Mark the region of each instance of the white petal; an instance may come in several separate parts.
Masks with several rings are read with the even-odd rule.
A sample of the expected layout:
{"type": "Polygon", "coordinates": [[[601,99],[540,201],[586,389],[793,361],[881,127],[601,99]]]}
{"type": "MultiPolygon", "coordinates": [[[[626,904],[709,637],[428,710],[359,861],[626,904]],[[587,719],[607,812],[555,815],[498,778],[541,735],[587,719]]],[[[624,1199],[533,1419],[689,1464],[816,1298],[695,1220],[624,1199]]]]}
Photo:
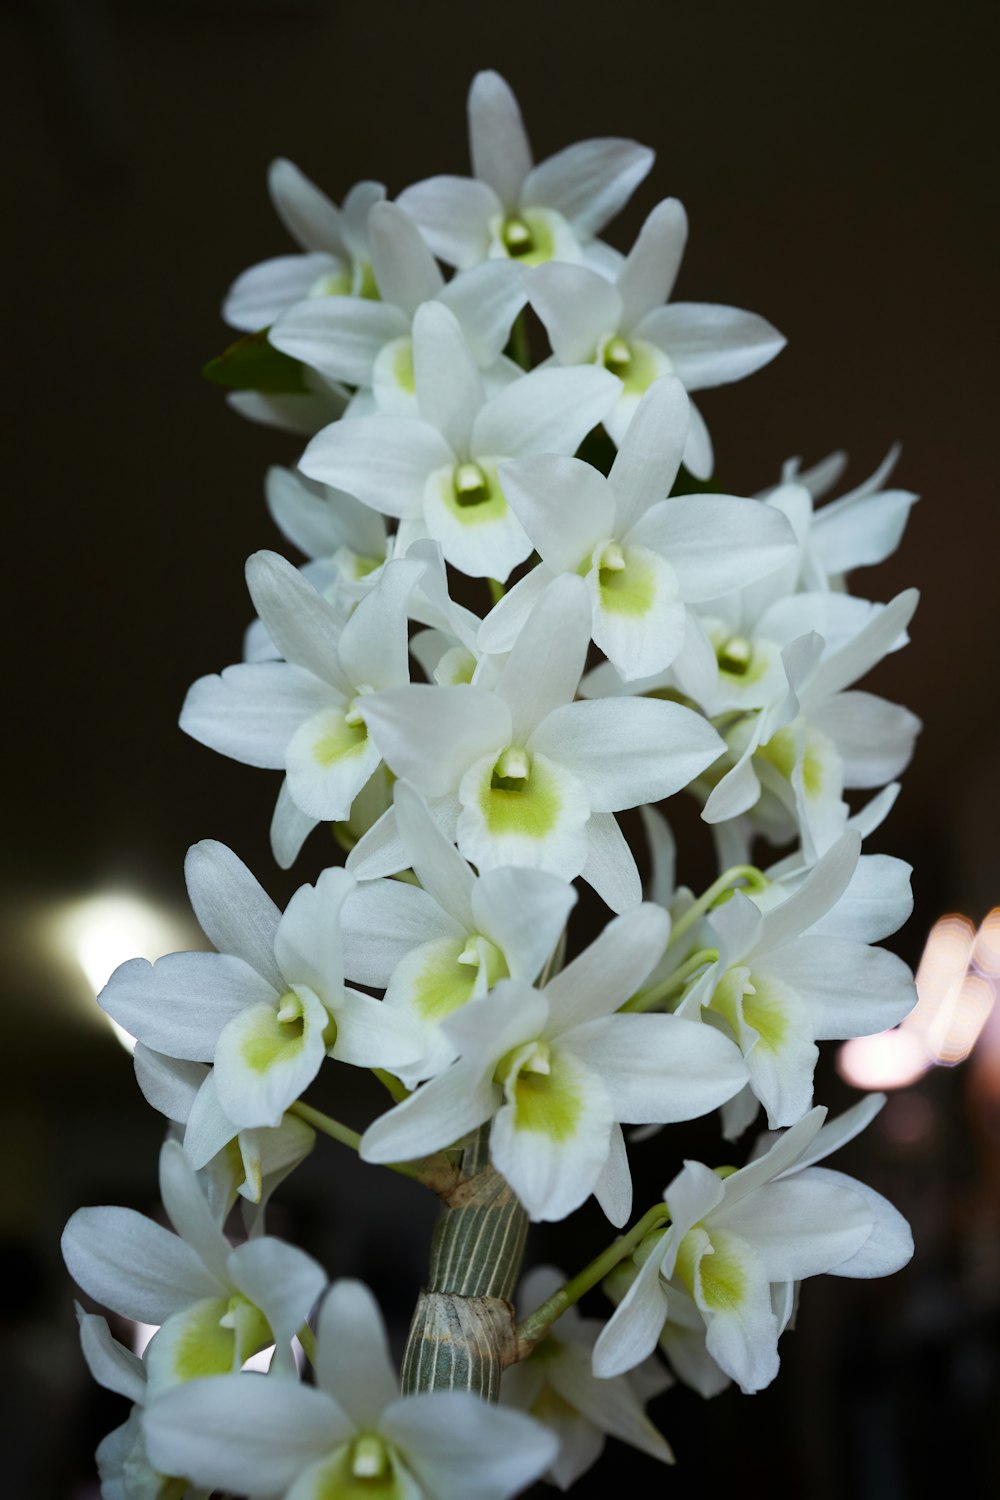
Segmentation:
{"type": "Polygon", "coordinates": [[[808,930],[837,904],[846,891],[857,866],[861,845],[860,837],[852,830],[847,830],[833,846],[818,860],[802,883],[793,894],[776,906],[766,911],[760,933],[748,957],[759,952],[770,952],[797,938],[808,930]]]}
{"type": "Polygon", "coordinates": [[[917,496],[907,491],[893,490],[880,494],[870,495],[846,507],[844,499],[825,506],[817,513],[810,541],[815,555],[827,574],[842,574],[856,567],[875,564],[884,560],[896,550],[917,496]]]}
{"type": "Polygon", "coordinates": [[[324,299],[313,298],[295,303],[277,321],[268,333],[268,342],[291,358],[300,360],[329,380],[340,381],[353,386],[371,386],[376,357],[386,344],[409,333],[408,320],[399,308],[389,303],[347,296],[338,296],[324,299]]]}
{"type": "Polygon", "coordinates": [[[300,1032],[278,1020],[275,1003],[254,1005],[230,1022],[221,1035],[216,1048],[215,1065],[216,1084],[222,1109],[239,1126],[278,1126],[285,1110],[296,1100],[318,1073],[326,1051],[323,1034],[328,1018],[325,1009],[311,992],[304,990],[299,995],[303,1008],[300,1032]]]}
{"type": "Polygon", "coordinates": [[[413,352],[415,377],[420,416],[443,435],[450,449],[461,458],[471,457],[470,442],[474,419],[485,399],[480,374],[455,315],[440,302],[429,302],[417,310],[413,325],[413,352]]]}
{"type": "Polygon", "coordinates": [[[658,550],[669,560],[677,575],[683,597],[690,602],[717,598],[772,572],[795,554],[796,543],[786,518],[776,510],[757,501],[718,495],[679,496],[659,503],[644,515],[627,539],[658,550]]]}
{"type": "Polygon", "coordinates": [[[413,219],[396,203],[380,202],[371,209],[368,222],[372,268],[382,297],[402,310],[411,318],[419,305],[437,296],[444,286],[443,278],[413,219]]]}
{"type": "Polygon", "coordinates": [[[569,369],[537,369],[514,382],[485,403],[475,420],[472,437],[473,454],[496,458],[526,456],[538,453],[574,453],[588,432],[599,423],[618,397],[620,382],[607,371],[589,366],[569,369]]]}
{"type": "Polygon", "coordinates": [[[618,1228],[627,1222],[632,1210],[633,1192],[630,1168],[623,1134],[619,1125],[614,1124],[611,1131],[609,1155],[601,1174],[593,1189],[594,1195],[610,1222],[618,1228]]]}
{"type": "Polygon", "coordinates": [[[340,914],[343,903],[356,886],[353,877],[344,869],[330,868],[323,872],[314,885],[304,885],[294,893],[280,921],[275,938],[275,953],[283,976],[282,991],[291,983],[308,985],[324,1003],[334,1003],[340,996],[343,986],[343,969],[340,930],[340,914]]]}
{"type": "Polygon", "coordinates": [[[671,1449],[644,1413],[641,1400],[628,1381],[622,1377],[609,1381],[599,1381],[592,1372],[590,1351],[578,1345],[565,1343],[547,1368],[548,1378],[554,1390],[601,1430],[664,1462],[674,1462],[671,1449]]]}
{"type": "Polygon", "coordinates": [[[845,893],[835,906],[813,926],[812,931],[834,937],[845,937],[857,941],[871,943],[880,941],[901,927],[912,912],[913,900],[910,884],[912,868],[903,861],[888,855],[863,855],[859,860],[845,893]]]}
{"type": "Polygon", "coordinates": [[[442,832],[417,789],[405,781],[398,781],[394,788],[394,801],[399,829],[411,856],[411,865],[423,888],[454,921],[468,931],[476,930],[472,904],[475,878],[468,866],[442,832]]]}
{"type": "Polygon", "coordinates": [[[610,1097],[616,1120],[632,1123],[667,1123],[696,1118],[717,1107],[738,1092],[746,1082],[746,1068],[736,1046],[712,1027],[670,1015],[626,1015],[595,1020],[571,1032],[565,1044],[600,1076],[610,1097]]]}
{"type": "Polygon", "coordinates": [[[194,1169],[199,1170],[207,1165],[238,1133],[236,1126],[224,1112],[218,1098],[214,1070],[209,1070],[192,1106],[184,1136],[184,1150],[194,1169]]]}
{"type": "Polygon", "coordinates": [[[545,755],[574,774],[585,787],[594,811],[616,811],[643,803],[655,803],[683,788],[718,758],[723,742],[705,719],[680,705],[648,699],[606,699],[573,702],[550,712],[531,737],[528,749],[545,755]]]}
{"type": "Polygon", "coordinates": [[[511,586],[482,622],[478,635],[478,650],[488,655],[505,653],[510,650],[530,613],[555,576],[546,566],[540,564],[527,573],[516,583],[511,586]]]}
{"type": "Polygon", "coordinates": [[[210,1377],[166,1393],[145,1413],[143,1426],[150,1459],[162,1473],[183,1473],[199,1484],[261,1500],[268,1500],[285,1491],[307,1465],[325,1456],[355,1433],[353,1424],[331,1397],[315,1389],[253,1373],[210,1377]]]}
{"type": "Polygon", "coordinates": [[[688,613],[678,596],[678,579],[669,561],[659,553],[632,540],[620,550],[623,566],[618,569],[602,568],[599,549],[595,549],[595,564],[586,576],[593,607],[592,635],[595,642],[626,682],[655,677],[671,665],[680,653],[685,639],[688,613]]]}
{"type": "Polygon", "coordinates": [[[810,1168],[807,1175],[811,1179],[837,1182],[863,1197],[870,1213],[874,1214],[874,1224],[869,1236],[858,1251],[831,1269],[834,1275],[867,1279],[892,1274],[907,1264],[913,1255],[913,1238],[907,1221],[886,1199],[865,1184],[825,1168],[810,1168]]]}
{"type": "Polygon", "coordinates": [[[422,1484],[422,1493],[437,1500],[510,1500],[543,1474],[555,1457],[559,1445],[553,1434],[524,1414],[488,1404],[466,1391],[437,1391],[401,1398],[385,1410],[380,1431],[400,1448],[422,1484]]]}
{"type": "Polygon", "coordinates": [[[145,1370],[140,1359],[113,1338],[106,1320],[102,1317],[86,1313],[78,1303],[76,1307],[83,1353],[91,1375],[103,1387],[124,1396],[130,1401],[142,1404],[145,1398],[146,1386],[145,1370]]]}
{"type": "Polygon", "coordinates": [[[593,1191],[609,1158],[613,1111],[599,1076],[563,1048],[554,1049],[550,1061],[551,1071],[537,1084],[521,1074],[514,1088],[515,1099],[501,1106],[491,1129],[490,1150],[492,1163],[513,1187],[532,1221],[562,1219],[582,1204],[593,1191]]]}
{"type": "Polygon", "coordinates": [[[714,466],[714,453],[710,435],[702,415],[692,400],[689,407],[689,428],[683,456],[683,462],[688,472],[698,479],[704,481],[708,480],[712,474],[714,466]]]}
{"type": "Polygon", "coordinates": [[[635,1279],[596,1342],[593,1352],[594,1374],[603,1379],[613,1378],[635,1367],[654,1352],[668,1309],[668,1302],[661,1283],[659,1266],[661,1257],[654,1251],[643,1263],[635,1279]]]}
{"type": "Polygon", "coordinates": [[[819,665],[809,683],[810,700],[834,694],[856,681],[881,660],[893,647],[912,619],[919,599],[918,590],[908,589],[899,594],[886,606],[878,611],[850,643],[825,658],[819,665]]]}
{"type": "Polygon", "coordinates": [[[329,706],[303,723],[289,741],[285,759],[289,794],[297,805],[317,821],[347,821],[355,798],[378,767],[382,756],[369,736],[365,722],[349,723],[346,716],[347,704],[329,706]]]}
{"type": "Polygon", "coordinates": [[[907,1015],[917,1001],[910,970],[903,961],[885,950],[842,939],[809,934],[766,960],[767,966],[807,997],[815,1014],[815,1035],[819,1040],[874,1034],[897,1024],[907,1015]]]}
{"type": "Polygon", "coordinates": [[[506,209],[517,206],[521,187],[532,166],[532,155],[522,116],[515,95],[501,75],[492,70],[483,70],[474,77],[468,96],[468,115],[470,147],[474,176],[489,185],[506,209]]]}
{"type": "Polygon", "coordinates": [[[844,785],[850,787],[877,787],[896,777],[910,761],[916,737],[921,728],[921,721],[907,709],[866,692],[851,691],[841,693],[810,711],[810,724],[833,739],[843,763],[844,785]]]}
{"type": "Polygon", "coordinates": [[[227,292],[222,309],[223,318],[232,327],[251,334],[267,328],[291,306],[308,297],[312,287],[321,277],[331,275],[342,269],[342,263],[324,252],[277,257],[255,265],[237,277],[227,292]]]}
{"type": "Polygon", "coordinates": [[[433,253],[448,264],[463,268],[474,266],[486,258],[489,245],[489,223],[502,209],[494,190],[484,183],[456,176],[436,176],[407,188],[397,198],[398,204],[415,219],[433,253]]]}
{"type": "Polygon", "coordinates": [[[307,447],[298,465],[307,475],[347,491],[373,509],[387,515],[408,518],[421,514],[424,488],[428,476],[442,466],[454,463],[454,455],[437,428],[415,417],[377,415],[330,425],[322,430],[307,447]]]}
{"type": "Polygon", "coordinates": [[[195,1250],[208,1271],[219,1284],[224,1286],[227,1280],[226,1267],[231,1248],[203,1191],[204,1182],[198,1179],[179,1141],[168,1138],[161,1149],[159,1165],[159,1183],[162,1202],[171,1223],[181,1238],[195,1250]]]}
{"type": "Polygon", "coordinates": [[[575,143],[550,157],[532,170],[525,179],[521,201],[527,208],[534,205],[554,209],[565,217],[577,233],[586,238],[596,235],[619,211],[652,167],[655,153],[630,139],[604,138],[575,143]]]}
{"type": "Polygon", "coordinates": [[[669,933],[669,921],[664,911],[650,903],[643,903],[606,924],[596,940],[548,982],[544,992],[550,1011],[548,1034],[556,1035],[617,1010],[640,986],[662,957],[669,933]]]}
{"type": "Polygon", "coordinates": [[[452,465],[444,466],[429,477],[423,493],[424,520],[428,531],[440,544],[445,560],[467,576],[495,578],[503,582],[515,567],[530,555],[531,543],[512,509],[508,506],[499,484],[495,464],[484,459],[479,468],[482,477],[480,494],[471,504],[461,498],[456,487],[456,477],[461,472],[452,465]]]}
{"type": "Polygon", "coordinates": [[[370,696],[365,705],[366,722],[386,760],[397,776],[408,778],[427,796],[441,796],[454,790],[468,765],[487,751],[498,752],[511,741],[510,713],[501,700],[484,690],[473,686],[441,687],[417,684],[390,689],[370,696]]]}
{"type": "Polygon", "coordinates": [[[280,990],[281,976],[274,959],[274,942],[280,912],[242,861],[222,843],[214,840],[203,840],[189,849],[185,862],[185,876],[189,898],[202,930],[219,952],[240,958],[271,984],[280,990]]]}
{"type": "Polygon", "coordinates": [[[359,604],[344,627],[340,642],[340,658],[345,672],[354,686],[379,689],[408,681],[407,610],[412,593],[424,570],[422,563],[399,558],[386,563],[376,584],[359,604]]]}
{"type": "Polygon", "coordinates": [[[453,1144],[492,1116],[500,1093],[490,1076],[483,1077],[477,1065],[456,1063],[371,1124],[363,1135],[359,1150],[362,1160],[379,1163],[415,1159],[453,1144]]]}
{"type": "Polygon", "coordinates": [[[397,966],[416,946],[439,937],[457,937],[463,931],[441,908],[431,894],[406,882],[377,879],[360,883],[344,903],[341,914],[344,972],[354,982],[383,989],[388,985],[397,966]]]}
{"type": "Polygon", "coordinates": [[[181,1123],[187,1120],[199,1091],[207,1075],[207,1070],[201,1063],[173,1059],[138,1042],[133,1058],[137,1082],[146,1100],[169,1119],[181,1123]]]}
{"type": "Polygon", "coordinates": [[[344,1278],[335,1282],[324,1301],[320,1314],[318,1328],[317,1385],[341,1404],[358,1429],[373,1429],[378,1425],[383,1409],[399,1398],[399,1383],[390,1355],[385,1326],[377,1302],[368,1288],[361,1281],[344,1278]]]}
{"type": "Polygon", "coordinates": [[[639,904],[642,898],[641,881],[633,853],[613,814],[607,813],[592,813],[587,825],[588,852],[581,876],[613,912],[622,913],[639,904]]]}
{"type": "Polygon", "coordinates": [[[834,1173],[829,1175],[836,1181],[822,1181],[822,1175],[796,1173],[779,1181],[765,1184],[731,1208],[725,1203],[712,1215],[712,1229],[717,1223],[751,1243],[762,1262],[769,1282],[794,1281],[833,1270],[856,1253],[870,1236],[873,1217],[866,1198],[853,1190],[853,1180],[834,1173]]]}
{"type": "Polygon", "coordinates": [[[240,663],[225,669],[221,675],[201,677],[189,688],[180,717],[180,727],[198,742],[244,763],[266,769],[284,769],[286,745],[303,721],[330,701],[330,688],[309,673],[281,662],[240,663]]]}
{"type": "Polygon", "coordinates": [[[572,886],[545,870],[506,868],[487,870],[476,882],[471,894],[473,926],[492,941],[504,955],[512,977],[531,982],[537,977],[558,940],[576,900],[576,894],[572,886]]]}
{"type": "Polygon", "coordinates": [[[756,371],[775,357],[787,342],[763,317],[735,308],[712,304],[676,303],[651,313],[640,325],[642,336],[651,338],[666,351],[686,388],[693,391],[738,380],[756,371]]]}
{"type": "Polygon", "coordinates": [[[562,575],[553,581],[535,605],[510,652],[495,688],[495,696],[509,707],[511,719],[511,742],[523,747],[553,711],[571,703],[584,669],[590,636],[590,609],[585,584],[574,575],[562,575]]]}
{"type": "Polygon", "coordinates": [[[270,832],[271,845],[274,856],[280,868],[289,869],[297,857],[306,838],[319,821],[303,811],[295,802],[290,792],[287,777],[282,782],[271,823],[270,832]]]}
{"type": "Polygon", "coordinates": [[[677,475],[687,436],[690,406],[683,385],[673,376],[662,376],[651,385],[640,401],[608,475],[608,481],[616,497],[618,535],[625,535],[649,508],[667,497],[677,475]]]}
{"type": "Polygon", "coordinates": [[[570,265],[562,261],[554,260],[530,270],[526,278],[530,301],[546,330],[553,351],[562,365],[575,365],[593,362],[600,339],[617,331],[622,321],[622,300],[616,287],[604,277],[586,267],[570,265]]]}
{"type": "Polygon", "coordinates": [[[248,588],[261,619],[285,660],[310,672],[342,693],[350,688],[339,665],[339,646],[342,627],[340,616],[295,567],[277,553],[260,550],[248,559],[246,569],[248,588]]]}
{"type": "Polygon", "coordinates": [[[378,1068],[400,1071],[415,1064],[425,1051],[425,1040],[420,1027],[408,1016],[359,991],[347,989],[334,1014],[337,1028],[336,1039],[328,1051],[332,1057],[361,1067],[378,1068]]]}
{"type": "Polygon", "coordinates": [[[615,535],[615,498],[606,479],[590,465],[571,457],[543,455],[514,461],[500,466],[499,478],[507,499],[544,562],[553,573],[574,572],[599,543],[615,535]]]}
{"type": "Polygon", "coordinates": [[[192,1061],[211,1061],[221,1030],[249,1005],[274,1000],[275,990],[242,960],[223,955],[197,952],[166,955],[151,966],[143,959],[130,960],[117,969],[98,998],[101,1006],[131,1034],[158,1052],[192,1061]]]}
{"type": "Polygon", "coordinates": [[[194,1299],[219,1295],[221,1288],[192,1247],[168,1230],[132,1210],[118,1207],[95,1207],[76,1210],[65,1227],[61,1242],[62,1255],[71,1276],[92,1298],[124,1317],[159,1325],[194,1299]]]}
{"type": "Polygon", "coordinates": [[[684,251],[688,231],[687,217],[682,205],[677,199],[669,198],[657,205],[648,216],[619,275],[618,288],[622,301],[622,329],[629,330],[650,310],[669,300],[684,251]]]}
{"type": "Polygon", "coordinates": [[[748,1243],[720,1232],[713,1236],[715,1253],[703,1256],[696,1272],[695,1299],[708,1321],[706,1344],[708,1352],[747,1394],[762,1389],[774,1379],[778,1368],[777,1323],[772,1310],[769,1287],[762,1263],[748,1243]],[[715,1305],[715,1258],[724,1256],[726,1264],[721,1273],[722,1289],[736,1281],[740,1294],[721,1306],[715,1305]]]}
{"type": "Polygon", "coordinates": [[[591,810],[586,792],[579,779],[544,755],[531,752],[529,777],[521,789],[494,786],[499,746],[471,764],[460,782],[458,792],[461,809],[455,835],[461,853],[482,871],[506,865],[546,870],[572,881],[582,870],[588,855],[587,825],[591,810]]]}
{"type": "Polygon", "coordinates": [[[230,1255],[229,1270],[233,1284],[265,1315],[277,1346],[275,1358],[287,1373],[294,1373],[294,1358],[291,1353],[291,1340],[309,1316],[327,1281],[326,1272],[313,1258],[300,1249],[270,1236],[261,1236],[243,1243],[230,1255]]]}
{"type": "Polygon", "coordinates": [[[279,158],[271,162],[268,173],[268,189],[276,212],[289,233],[307,250],[344,254],[346,250],[342,236],[342,215],[334,204],[288,159],[279,158]]]}

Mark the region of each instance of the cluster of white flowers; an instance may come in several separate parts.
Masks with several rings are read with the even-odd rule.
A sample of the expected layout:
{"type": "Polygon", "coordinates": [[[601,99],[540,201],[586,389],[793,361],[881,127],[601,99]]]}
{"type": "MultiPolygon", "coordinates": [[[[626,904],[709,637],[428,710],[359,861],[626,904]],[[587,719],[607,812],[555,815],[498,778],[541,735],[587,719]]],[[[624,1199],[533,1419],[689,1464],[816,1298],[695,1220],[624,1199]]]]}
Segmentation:
{"type": "Polygon", "coordinates": [[[870,1188],[814,1164],[869,1121],[880,1100],[865,1100],[831,1126],[812,1098],[818,1041],[876,1033],[899,1022],[915,999],[907,967],[877,946],[910,911],[908,867],[861,846],[889,809],[919,726],[911,713],[853,685],[906,638],[914,592],[880,605],[847,593],[846,576],[896,548],[914,495],[885,487],[889,464],[853,492],[816,507],[843,467],[838,455],[808,473],[788,462],[777,485],[749,499],[711,492],[712,442],[690,393],[751,375],[784,344],[762,317],[726,306],[669,301],[686,240],[686,214],[673,198],[654,206],[627,257],[597,237],[651,169],[652,152],[626,139],[587,140],[534,165],[514,94],[495,72],[476,76],[468,99],[473,176],[429,178],[388,201],[380,184],[358,183],[339,209],[285,160],[271,168],[271,197],[302,252],[253,266],[230,289],[225,316],[247,335],[214,364],[244,415],[310,436],[297,468],[268,474],[271,516],[308,561],[300,569],[270,550],[249,558],[246,581],[257,613],[241,662],[193,684],[181,727],[214,751],[284,775],[271,828],[275,858],[289,868],[317,823],[331,824],[348,858],[298,889],[282,914],[234,852],[209,840],[190,849],[185,870],[193,909],[216,950],[124,963],[100,996],[105,1011],[137,1038],[136,1071],[144,1094],[171,1122],[161,1158],[161,1199],[176,1233],[125,1208],[81,1208],[65,1230],[64,1256],[81,1289],[112,1312],[159,1326],[141,1361],[115,1341],[102,1317],[80,1312],[84,1352],[96,1379],[136,1404],[97,1452],[106,1500],[159,1500],[220,1490],[256,1497],[505,1500],[542,1475],[567,1488],[613,1435],[669,1462],[642,1402],[676,1378],[711,1396],[732,1379],[750,1393],[772,1381],[801,1280],[815,1274],[878,1276],[903,1266],[913,1249],[904,1220],[870,1188]],[[763,1109],[769,1131],[739,1170],[689,1161],[635,1227],[569,1282],[550,1270],[530,1278],[525,1319],[509,1319],[500,1405],[405,1370],[401,1394],[372,1294],[264,1233],[266,1199],[324,1132],[435,1187],[457,1223],[463,1146],[488,1139],[487,1175],[505,1180],[523,1220],[561,1220],[593,1195],[615,1227],[630,1220],[633,1191],[623,1125],[657,1129],[721,1109],[724,1138],[737,1141],[763,1109]],[[326,1060],[377,1071],[393,1101],[360,1135],[302,1101],[326,1060]],[[721,875],[700,896],[675,882],[673,839],[655,803],[684,790],[697,799],[716,839],[721,875]],[[565,962],[578,878],[611,914],[565,962]],[[641,808],[653,867],[646,891],[616,813],[641,808]],[[617,1309],[606,1326],[578,1318],[574,1301],[604,1281],[617,1309]],[[791,850],[765,870],[750,862],[758,837],[791,850]],[[267,1376],[240,1368],[273,1345],[267,1376]],[[845,791],[883,789],[852,813],[845,791]],[[236,1244],[225,1231],[238,1200],[243,1214],[236,1244]]]}

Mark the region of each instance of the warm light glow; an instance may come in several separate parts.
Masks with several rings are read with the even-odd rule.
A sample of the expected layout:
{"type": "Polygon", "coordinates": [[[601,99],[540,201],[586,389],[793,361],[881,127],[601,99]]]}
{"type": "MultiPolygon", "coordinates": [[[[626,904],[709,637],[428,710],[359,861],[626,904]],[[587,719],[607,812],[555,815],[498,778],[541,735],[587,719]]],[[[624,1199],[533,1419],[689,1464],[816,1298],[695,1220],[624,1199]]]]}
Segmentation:
{"type": "Polygon", "coordinates": [[[889,1090],[904,1087],[914,1082],[926,1072],[930,1063],[919,1036],[901,1027],[875,1035],[850,1039],[842,1045],[837,1056],[837,1068],[843,1079],[854,1087],[871,1090],[889,1090]]]}
{"type": "MultiPolygon", "coordinates": [[[[116,968],[130,958],[141,957],[151,961],[186,946],[188,938],[186,928],[172,914],[132,894],[108,892],[75,902],[62,909],[57,917],[56,938],[81,971],[91,995],[96,997],[116,968]]],[[[129,1051],[134,1050],[135,1040],[116,1022],[107,1017],[117,1037],[129,1051]]]]}
{"type": "Polygon", "coordinates": [[[995,907],[988,914],[981,925],[973,947],[973,964],[979,972],[991,978],[1000,977],[1000,907],[995,907]]]}
{"type": "Polygon", "coordinates": [[[968,917],[956,913],[942,917],[931,928],[915,977],[918,998],[916,1006],[897,1028],[873,1037],[856,1038],[845,1043],[838,1052],[837,1068],[847,1082],[862,1088],[894,1089],[914,1081],[933,1064],[951,1066],[969,1057],[993,1011],[1000,972],[1000,907],[992,909],[977,931],[968,917]]]}
{"type": "Polygon", "coordinates": [[[964,1060],[972,1050],[993,1007],[995,997],[992,982],[982,974],[968,973],[960,984],[950,989],[945,1001],[924,1035],[924,1044],[932,1061],[949,1066],[964,1060]]]}

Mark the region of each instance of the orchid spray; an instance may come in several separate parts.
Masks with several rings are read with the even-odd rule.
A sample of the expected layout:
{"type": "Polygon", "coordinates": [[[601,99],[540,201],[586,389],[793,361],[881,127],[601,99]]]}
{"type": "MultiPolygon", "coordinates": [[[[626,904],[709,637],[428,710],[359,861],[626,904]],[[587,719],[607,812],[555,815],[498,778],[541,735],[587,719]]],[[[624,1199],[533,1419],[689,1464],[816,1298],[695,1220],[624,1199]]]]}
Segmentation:
{"type": "Polygon", "coordinates": [[[227,295],[224,314],[242,336],[207,368],[242,414],[307,438],[297,469],[267,475],[269,511],[305,564],[258,551],[245,570],[256,614],[243,660],[191,686],[180,726],[213,751],[283,775],[270,829],[276,862],[289,869],[318,824],[330,825],[347,859],[300,886],[282,913],[233,850],[207,839],[187,853],[192,908],[215,950],[122,964],[99,1000],[134,1038],[138,1085],[169,1123],[159,1168],[167,1227],[121,1207],[81,1207],[64,1231],[66,1265],[85,1294],[111,1312],[158,1326],[141,1360],[117,1341],[100,1313],[79,1311],[83,1352],[96,1379],[134,1404],[96,1454],[106,1500],[171,1500],[215,1492],[292,1500],[505,1500],[543,1476],[568,1489],[612,1436],[665,1463],[674,1456],[644,1406],[675,1379],[710,1397],[732,1381],[749,1393],[773,1381],[800,1283],[812,1275],[881,1276],[904,1266],[913,1249],[907,1224],[878,1193],[818,1163],[867,1124],[882,1102],[872,1095],[831,1123],[812,1095],[819,1044],[895,1026],[915,1000],[909,970],[878,944],[909,915],[909,868],[861,846],[889,809],[920,725],[909,712],[854,685],[907,635],[915,593],[880,604],[847,592],[847,576],[895,549],[914,498],[880,473],[851,493],[818,506],[832,470],[785,464],[779,483],[752,498],[714,493],[712,441],[693,394],[753,374],[785,341],[763,317],[728,306],[671,301],[688,225],[676,199],[654,206],[627,256],[599,236],[653,167],[653,152],[624,138],[588,139],[535,164],[515,96],[496,72],[479,73],[468,96],[472,175],[429,177],[388,202],[381,184],[360,182],[338,207],[286,160],[269,173],[273,204],[299,249],[244,272],[227,295]],[[316,1133],[419,1182],[441,1199],[428,1270],[398,1376],[372,1292],[265,1232],[268,1199],[315,1145],[316,1133]],[[720,1110],[720,1165],[687,1160],[656,1203],[634,1208],[627,1142],[720,1110]],[[593,1196],[619,1235],[575,1275],[535,1266],[518,1293],[528,1221],[565,1219],[593,1196]],[[685,791],[714,833],[720,875],[700,894],[676,883],[676,848],[658,803],[685,791]],[[319,1072],[372,1069],[388,1089],[385,1111],[360,1131],[305,1101],[319,1072]],[[641,808],[652,872],[646,891],[616,814],[641,808]],[[586,943],[573,929],[579,880],[607,914],[586,943]],[[582,1317],[574,1304],[603,1285],[606,1320],[582,1317]],[[778,864],[752,862],[760,839],[787,847],[778,864]],[[861,787],[877,793],[859,812],[844,793],[861,787]],[[271,1349],[267,1374],[243,1366],[271,1349]]]}

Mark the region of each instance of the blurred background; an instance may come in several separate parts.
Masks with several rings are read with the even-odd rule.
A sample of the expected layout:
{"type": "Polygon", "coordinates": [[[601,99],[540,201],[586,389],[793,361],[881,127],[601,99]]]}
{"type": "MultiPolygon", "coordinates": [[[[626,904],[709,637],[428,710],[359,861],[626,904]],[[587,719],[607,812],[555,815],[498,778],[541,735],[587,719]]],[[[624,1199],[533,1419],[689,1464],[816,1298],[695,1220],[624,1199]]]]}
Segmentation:
{"type": "MultiPolygon", "coordinates": [[[[983,3],[790,5],[541,3],[533,7],[315,0],[9,0],[0,9],[5,74],[7,435],[8,797],[2,864],[5,998],[0,1013],[0,1383],[4,1495],[35,1500],[93,1500],[93,1446],[126,1412],[85,1374],[57,1236],[76,1206],[106,1201],[156,1213],[155,1162],[164,1124],[138,1095],[129,1060],[92,998],[120,958],[199,944],[185,911],[181,864],[188,844],[209,835],[232,845],[281,902],[330,857],[317,834],[291,876],[274,870],[266,835],[276,778],[226,761],[180,735],[175,719],[188,684],[238,658],[249,611],[241,563],[258,546],[284,547],[261,503],[265,466],[296,459],[296,440],[239,421],[198,371],[229,339],[217,312],[225,287],[243,267],[291,248],[266,199],[265,169],[274,155],[290,156],[336,200],[360,177],[384,179],[391,194],[434,171],[468,171],[463,100],[477,68],[498,67],[518,92],[538,159],[589,135],[629,134],[657,148],[657,166],[607,237],[626,249],[648,210],[668,193],[683,199],[692,225],[677,295],[763,312],[788,336],[789,348],[758,376],[704,396],[723,489],[748,494],[776,480],[782,459],[849,449],[854,484],[900,440],[896,484],[921,493],[900,553],[853,587],[881,600],[914,583],[924,592],[911,643],[865,683],[919,712],[926,725],[893,815],[868,844],[914,863],[915,915],[891,944],[915,967],[939,918],[922,973],[919,1045],[826,1051],[817,1096],[836,1110],[856,1097],[846,1082],[893,1086],[881,1120],[836,1162],[886,1192],[915,1225],[916,1260],[888,1283],[810,1282],[774,1388],[753,1398],[670,1392],[653,1408],[680,1461],[666,1478],[615,1444],[574,1492],[585,1497],[640,1478],[682,1497],[731,1480],[775,1500],[929,1496],[959,1477],[973,1494],[998,1491],[1000,1460],[988,1422],[1000,1393],[1000,1008],[992,1009],[1000,960],[999,893],[996,410],[996,8],[983,3]]],[[[276,1202],[270,1225],[318,1255],[333,1274],[362,1274],[377,1290],[400,1343],[424,1265],[433,1211],[428,1195],[323,1140],[276,1202]]],[[[718,1149],[709,1127],[667,1133],[635,1151],[638,1204],[653,1202],[685,1155],[718,1149]]],[[[567,1225],[533,1231],[529,1257],[576,1270],[610,1237],[594,1204],[567,1225]]],[[[705,830],[682,809],[681,877],[696,886],[712,874],[705,830]]],[[[360,1126],[376,1108],[375,1095],[338,1077],[337,1114],[360,1126]]]]}

